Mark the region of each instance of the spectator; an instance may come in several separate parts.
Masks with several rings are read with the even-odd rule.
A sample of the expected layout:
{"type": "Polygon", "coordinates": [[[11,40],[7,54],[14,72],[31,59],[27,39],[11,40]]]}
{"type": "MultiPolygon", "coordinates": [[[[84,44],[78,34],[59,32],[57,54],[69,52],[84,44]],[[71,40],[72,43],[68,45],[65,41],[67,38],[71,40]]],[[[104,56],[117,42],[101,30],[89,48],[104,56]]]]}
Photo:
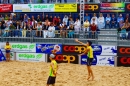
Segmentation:
{"type": "Polygon", "coordinates": [[[33,18],[32,25],[32,35],[35,36],[36,34],[37,21],[36,22],[33,18]]]}
{"type": "Polygon", "coordinates": [[[72,25],[74,24],[73,18],[70,18],[69,25],[73,24],[72,25]]]}
{"type": "Polygon", "coordinates": [[[4,18],[1,14],[0,17],[0,23],[4,18]]]}
{"type": "Polygon", "coordinates": [[[84,32],[89,31],[90,22],[89,24],[89,22],[86,18],[86,21],[84,23],[84,29],[83,30],[84,32]]]}
{"type": "Polygon", "coordinates": [[[104,28],[105,24],[104,22],[104,18],[101,12],[100,15],[98,19],[98,28],[99,30],[104,28]]]}
{"type": "Polygon", "coordinates": [[[93,23],[97,25],[97,22],[95,18],[92,18],[91,23],[92,25],[93,23]]]}
{"type": "Polygon", "coordinates": [[[40,15],[38,15],[37,18],[37,22],[41,22],[40,15]]]}
{"type": "Polygon", "coordinates": [[[61,19],[58,15],[58,19],[57,23],[58,21],[57,25],[58,27],[61,23],[61,19]]]}
{"type": "Polygon", "coordinates": [[[20,23],[18,21],[15,27],[16,28],[15,35],[16,36],[18,36],[19,38],[20,34],[20,23]]]}
{"type": "Polygon", "coordinates": [[[110,14],[107,14],[105,27],[106,29],[110,29],[111,27],[111,19],[110,14]]]}
{"type": "Polygon", "coordinates": [[[39,22],[37,25],[37,30],[36,35],[37,37],[41,37],[42,26],[41,26],[39,22]]]}
{"type": "Polygon", "coordinates": [[[69,38],[74,38],[74,28],[73,24],[70,24],[68,27],[69,33],[68,34],[69,38]]]}
{"type": "Polygon", "coordinates": [[[126,16],[124,20],[125,22],[127,19],[129,23],[130,21],[130,19],[129,14],[126,14],[126,16]]]}
{"type": "Polygon", "coordinates": [[[127,18],[125,22],[124,21],[124,26],[126,30],[126,31],[130,31],[130,23],[127,18]]]}
{"type": "Polygon", "coordinates": [[[18,36],[21,37],[22,37],[23,28],[22,25],[20,27],[18,36]]]}
{"type": "Polygon", "coordinates": [[[67,23],[66,24],[67,26],[68,20],[68,16],[66,14],[63,19],[63,22],[67,23]]]}
{"type": "Polygon", "coordinates": [[[116,28],[116,22],[117,20],[114,14],[112,14],[111,23],[111,28],[116,28]]]}
{"type": "Polygon", "coordinates": [[[50,16],[49,20],[52,24],[53,20],[53,18],[54,17],[50,16]]]}
{"type": "Polygon", "coordinates": [[[88,16],[87,12],[85,18],[84,16],[84,21],[88,20],[90,23],[90,16],[88,16]]]}
{"type": "Polygon", "coordinates": [[[12,20],[10,20],[10,17],[6,23],[8,24],[9,27],[12,22],[12,20]]]}
{"type": "Polygon", "coordinates": [[[27,22],[28,21],[28,17],[26,13],[24,16],[24,22],[27,22]]]}
{"type": "Polygon", "coordinates": [[[0,37],[2,32],[2,31],[4,28],[2,25],[1,21],[0,24],[0,37]]]}
{"type": "MultiPolygon", "coordinates": [[[[29,37],[33,36],[32,35],[32,27],[29,23],[27,26],[26,36],[29,37]]],[[[39,34],[40,34],[40,33],[39,32],[39,34]]]]}
{"type": "Polygon", "coordinates": [[[69,15],[68,22],[71,20],[72,16],[73,15],[69,15]]]}
{"type": "MultiPolygon", "coordinates": [[[[97,22],[97,18],[96,13],[94,13],[92,18],[91,19],[92,22],[93,18],[96,20],[94,21],[97,22]]],[[[95,24],[96,24],[97,23],[95,23],[95,24]]]]}
{"type": "Polygon", "coordinates": [[[122,15],[121,13],[117,19],[117,24],[119,28],[119,24],[122,20],[124,23],[124,17],[123,19],[122,15]]]}
{"type": "Polygon", "coordinates": [[[81,29],[80,24],[80,22],[78,18],[76,18],[76,20],[74,24],[74,28],[76,33],[79,33],[80,29],[81,29]]]}
{"type": "Polygon", "coordinates": [[[124,25],[121,29],[121,33],[120,36],[121,34],[121,38],[122,40],[126,39],[126,27],[124,25]]]}
{"type": "Polygon", "coordinates": [[[35,17],[33,15],[31,18],[31,21],[35,20],[35,17]]]}
{"type": "Polygon", "coordinates": [[[64,30],[64,26],[67,24],[64,22],[62,23],[61,23],[59,27],[60,31],[60,36],[61,38],[63,34],[62,34],[64,30]]]}
{"type": "Polygon", "coordinates": [[[44,31],[43,32],[44,38],[47,38],[47,35],[48,31],[47,31],[50,25],[50,23],[48,19],[47,19],[44,24],[44,28],[43,29],[44,31]]]}
{"type": "Polygon", "coordinates": [[[120,21],[119,23],[119,27],[118,31],[119,33],[124,25],[123,21],[120,21]]]}
{"type": "Polygon", "coordinates": [[[24,22],[22,33],[22,37],[26,37],[26,36],[27,24],[24,22]]]}
{"type": "Polygon", "coordinates": [[[89,35],[90,38],[95,38],[96,34],[97,36],[96,30],[97,32],[97,25],[94,23],[93,22],[90,26],[91,29],[89,30],[91,31],[89,35]]]}
{"type": "Polygon", "coordinates": [[[3,37],[8,37],[9,35],[10,28],[9,28],[8,24],[6,24],[4,32],[3,37]]]}
{"type": "Polygon", "coordinates": [[[19,20],[22,21],[24,20],[22,19],[24,19],[22,15],[21,14],[19,20]]]}
{"type": "Polygon", "coordinates": [[[50,38],[54,38],[55,36],[55,26],[54,28],[53,24],[52,22],[48,29],[48,37],[50,38]]]}
{"type": "Polygon", "coordinates": [[[14,37],[15,37],[15,30],[16,30],[15,26],[11,23],[9,27],[10,29],[9,36],[14,37]]]}
{"type": "Polygon", "coordinates": [[[58,22],[58,18],[55,16],[54,15],[53,22],[56,26],[58,22]]]}
{"type": "Polygon", "coordinates": [[[9,16],[7,15],[5,15],[5,20],[9,20],[9,16]]]}
{"type": "Polygon", "coordinates": [[[27,25],[30,24],[28,25],[32,26],[32,22],[31,22],[30,18],[28,18],[27,25]]]}
{"type": "Polygon", "coordinates": [[[47,14],[44,19],[44,23],[46,20],[49,20],[49,18],[47,14]]]}
{"type": "Polygon", "coordinates": [[[68,37],[67,28],[67,24],[66,26],[64,21],[64,25],[61,27],[60,32],[60,37],[68,37]]]}

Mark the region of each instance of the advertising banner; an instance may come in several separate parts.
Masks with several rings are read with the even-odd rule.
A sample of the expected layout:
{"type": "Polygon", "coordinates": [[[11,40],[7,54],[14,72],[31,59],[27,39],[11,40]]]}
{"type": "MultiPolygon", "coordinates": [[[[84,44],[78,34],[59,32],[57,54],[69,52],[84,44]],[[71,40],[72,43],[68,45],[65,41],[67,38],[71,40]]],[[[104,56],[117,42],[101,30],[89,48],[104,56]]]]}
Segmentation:
{"type": "MultiPolygon", "coordinates": [[[[36,52],[36,48],[35,50],[36,46],[36,44],[34,43],[10,43],[11,47],[12,47],[11,51],[16,52],[36,52]]],[[[5,51],[4,47],[6,43],[0,43],[0,47],[2,51],[5,51]]]]}
{"type": "Polygon", "coordinates": [[[101,3],[100,10],[100,12],[125,12],[125,3],[101,3]]]}
{"type": "Polygon", "coordinates": [[[5,61],[6,59],[2,51],[1,50],[0,48],[0,61],[5,61]]]}
{"type": "MultiPolygon", "coordinates": [[[[114,66],[114,56],[105,56],[95,55],[93,60],[92,65],[105,66],[114,66]]],[[[89,58],[85,55],[82,55],[81,58],[81,64],[87,64],[87,58],[89,58]]]]}
{"type": "Polygon", "coordinates": [[[130,3],[125,3],[125,12],[130,12],[130,3]]]}
{"type": "Polygon", "coordinates": [[[24,61],[35,62],[41,62],[41,61],[45,62],[45,54],[41,54],[33,53],[16,53],[16,60],[20,61],[24,61]]]}
{"type": "MultiPolygon", "coordinates": [[[[84,4],[84,11],[87,12],[100,12],[100,4],[84,4]]],[[[80,12],[80,7],[79,3],[77,8],[78,12],[80,12]]]]}
{"type": "Polygon", "coordinates": [[[77,4],[63,4],[59,3],[61,4],[55,4],[55,11],[53,12],[77,12],[77,4]]]}
{"type": "Polygon", "coordinates": [[[62,45],[60,44],[36,44],[36,53],[42,53],[51,54],[52,52],[52,50],[58,52],[55,54],[62,54],[62,45]]]}
{"type": "MultiPolygon", "coordinates": [[[[10,60],[15,60],[14,56],[14,52],[10,52],[10,60]]],[[[5,58],[6,56],[6,52],[4,51],[2,51],[3,54],[5,58]]]]}
{"type": "MultiPolygon", "coordinates": [[[[79,56],[77,55],[66,55],[58,54],[55,56],[55,61],[56,59],[57,63],[69,63],[78,64],[79,62],[79,56]]],[[[47,62],[51,62],[49,58],[49,54],[48,53],[47,62]]]]}
{"type": "Polygon", "coordinates": [[[128,56],[129,58],[130,54],[130,47],[124,46],[117,46],[117,56],[120,56],[118,57],[123,56],[128,56]]]}
{"type": "Polygon", "coordinates": [[[130,57],[124,57],[126,56],[122,57],[124,56],[120,57],[117,57],[117,66],[119,66],[130,67],[130,57]]]}
{"type": "Polygon", "coordinates": [[[17,4],[13,4],[13,12],[54,12],[54,4],[19,4],[21,5],[17,4]]]}
{"type": "Polygon", "coordinates": [[[0,4],[0,12],[13,12],[13,5],[11,4],[0,4]]]}
{"type": "MultiPolygon", "coordinates": [[[[115,46],[108,46],[96,45],[92,45],[94,55],[116,55],[117,53],[117,47],[115,46]]],[[[80,54],[85,52],[86,48],[86,46],[80,45],[63,45],[63,46],[62,50],[63,54],[80,54]]]]}

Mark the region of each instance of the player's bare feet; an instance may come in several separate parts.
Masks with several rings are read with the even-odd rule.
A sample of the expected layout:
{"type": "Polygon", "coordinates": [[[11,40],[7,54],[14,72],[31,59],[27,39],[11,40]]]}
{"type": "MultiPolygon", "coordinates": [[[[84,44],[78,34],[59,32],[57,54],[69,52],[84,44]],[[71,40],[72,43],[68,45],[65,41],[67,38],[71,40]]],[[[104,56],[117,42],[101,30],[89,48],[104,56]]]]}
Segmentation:
{"type": "Polygon", "coordinates": [[[91,76],[88,76],[87,80],[89,80],[91,76]]]}

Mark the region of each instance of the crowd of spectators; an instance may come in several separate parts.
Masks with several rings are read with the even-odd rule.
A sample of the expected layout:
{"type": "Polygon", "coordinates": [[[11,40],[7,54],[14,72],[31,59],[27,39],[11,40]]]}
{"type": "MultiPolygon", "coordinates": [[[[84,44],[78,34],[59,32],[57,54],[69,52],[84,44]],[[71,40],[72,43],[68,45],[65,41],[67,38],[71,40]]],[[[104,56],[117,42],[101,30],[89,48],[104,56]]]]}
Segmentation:
{"type": "Polygon", "coordinates": [[[106,18],[102,13],[99,14],[99,18],[95,12],[92,17],[88,16],[90,15],[86,13],[84,17],[84,21],[82,30],[81,28],[80,17],[79,14],[76,19],[75,18],[74,20],[72,15],[64,15],[64,17],[62,20],[60,16],[54,16],[50,15],[50,16],[47,15],[43,16],[37,15],[37,17],[34,17],[34,15],[28,16],[27,14],[21,15],[19,18],[15,13],[11,13],[13,14],[2,16],[4,15],[0,15],[0,35],[4,37],[30,37],[30,36],[48,38],[54,38],[56,34],[59,34],[59,37],[73,38],[74,36],[74,34],[79,34],[80,31],[82,31],[86,34],[89,34],[89,36],[93,35],[97,35],[97,31],[99,31],[102,29],[118,29],[116,30],[120,33],[120,37],[124,39],[127,37],[129,38],[130,24],[130,19],[129,14],[126,14],[124,18],[120,13],[119,16],[117,16],[114,14],[107,14],[106,18]]]}
{"type": "MultiPolygon", "coordinates": [[[[78,4],[79,0],[0,0],[0,3],[7,4],[11,3],[14,4],[23,4],[34,3],[32,4],[41,3],[73,3],[77,2],[78,4]]],[[[89,3],[87,2],[91,3],[95,3],[108,2],[130,2],[130,0],[85,0],[86,3],[89,3]]]]}

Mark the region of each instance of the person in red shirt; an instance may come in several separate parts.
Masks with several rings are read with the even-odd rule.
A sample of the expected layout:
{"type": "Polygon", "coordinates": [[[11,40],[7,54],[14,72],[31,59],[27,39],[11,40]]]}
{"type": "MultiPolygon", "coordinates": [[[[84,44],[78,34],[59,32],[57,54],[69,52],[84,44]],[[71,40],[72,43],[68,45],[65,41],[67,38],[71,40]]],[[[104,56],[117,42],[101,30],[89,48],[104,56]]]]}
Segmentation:
{"type": "Polygon", "coordinates": [[[97,25],[94,23],[93,22],[90,26],[90,31],[91,31],[89,35],[90,37],[91,39],[91,37],[94,38],[95,38],[97,29],[97,25]]]}

